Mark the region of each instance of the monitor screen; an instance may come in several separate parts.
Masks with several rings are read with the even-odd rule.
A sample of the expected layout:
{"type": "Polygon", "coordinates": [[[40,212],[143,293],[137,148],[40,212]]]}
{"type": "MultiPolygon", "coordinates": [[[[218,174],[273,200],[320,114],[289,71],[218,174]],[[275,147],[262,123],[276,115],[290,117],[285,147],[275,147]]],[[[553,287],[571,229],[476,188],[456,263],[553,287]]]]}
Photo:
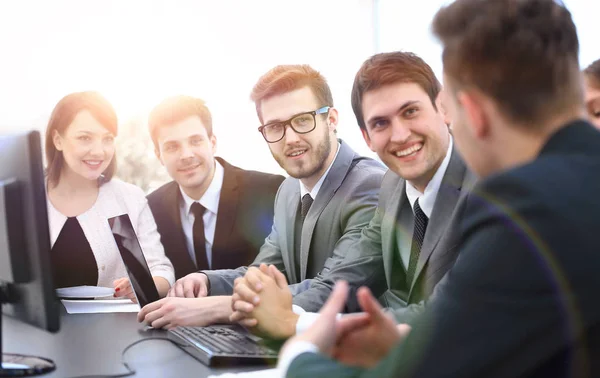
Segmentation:
{"type": "Polygon", "coordinates": [[[55,295],[50,258],[50,241],[40,133],[36,131],[7,135],[0,135],[0,156],[2,160],[0,164],[0,224],[0,284],[10,285],[13,300],[1,307],[3,312],[32,325],[54,332],[59,329],[59,303],[55,295]]]}
{"type": "Polygon", "coordinates": [[[108,219],[114,238],[129,276],[130,281],[135,295],[140,306],[144,306],[159,299],[159,295],[139,242],[128,214],[119,215],[108,219]]]}
{"type": "MultiPolygon", "coordinates": [[[[50,262],[50,241],[40,133],[35,131],[10,135],[0,135],[0,234],[0,304],[3,313],[12,316],[21,321],[52,332],[58,331],[60,318],[59,303],[55,295],[50,262]]],[[[55,364],[46,358],[2,352],[2,339],[0,341],[0,376],[27,376],[45,374],[55,369],[55,364]]],[[[1,327],[2,321],[0,316],[0,339],[2,336],[1,327]]],[[[29,342],[35,343],[36,339],[29,342]]]]}

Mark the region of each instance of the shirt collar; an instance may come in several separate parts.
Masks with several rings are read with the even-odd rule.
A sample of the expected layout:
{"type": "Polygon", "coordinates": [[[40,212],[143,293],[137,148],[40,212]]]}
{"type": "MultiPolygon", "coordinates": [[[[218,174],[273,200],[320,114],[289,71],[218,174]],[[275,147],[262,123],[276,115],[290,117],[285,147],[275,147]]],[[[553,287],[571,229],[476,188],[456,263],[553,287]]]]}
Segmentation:
{"type": "Polygon", "coordinates": [[[300,198],[302,198],[305,194],[309,193],[313,200],[314,201],[327,175],[334,163],[339,153],[341,145],[338,140],[337,151],[332,162],[328,168],[320,178],[313,188],[310,193],[303,183],[299,179],[300,187],[300,198]]]}
{"type": "Polygon", "coordinates": [[[217,214],[221,189],[223,184],[224,173],[224,169],[220,163],[215,159],[215,171],[211,183],[204,194],[199,201],[196,201],[187,195],[180,186],[180,190],[183,200],[183,204],[185,211],[185,213],[189,215],[190,209],[194,202],[198,202],[206,209],[214,214],[217,214]]]}
{"type": "Polygon", "coordinates": [[[414,212],[414,204],[418,198],[419,200],[419,204],[422,210],[427,217],[430,218],[440,186],[448,166],[452,152],[453,144],[454,143],[451,135],[446,155],[444,159],[434,175],[426,187],[423,194],[419,191],[411,184],[407,181],[406,186],[406,195],[414,212]]]}

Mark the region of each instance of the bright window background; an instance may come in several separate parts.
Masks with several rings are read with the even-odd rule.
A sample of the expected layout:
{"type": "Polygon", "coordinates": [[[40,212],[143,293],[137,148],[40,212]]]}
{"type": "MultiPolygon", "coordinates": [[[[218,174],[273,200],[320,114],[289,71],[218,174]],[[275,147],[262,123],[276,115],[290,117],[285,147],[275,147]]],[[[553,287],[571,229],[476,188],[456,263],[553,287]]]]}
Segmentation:
{"type": "MultiPolygon", "coordinates": [[[[431,36],[429,25],[436,9],[450,1],[431,0],[417,2],[405,0],[207,0],[174,1],[70,0],[37,1],[0,2],[0,48],[3,56],[0,68],[0,131],[36,129],[44,130],[50,113],[57,101],[67,93],[83,90],[98,90],[112,102],[120,116],[122,147],[127,152],[143,144],[147,150],[141,151],[147,160],[135,158],[150,167],[149,172],[160,171],[160,165],[151,153],[145,121],[146,113],[165,96],[185,94],[201,97],[206,101],[213,115],[219,155],[244,168],[282,173],[256,129],[259,124],[249,94],[258,77],[277,64],[309,63],[329,80],[337,107],[341,113],[339,135],[360,153],[373,156],[362,139],[350,106],[350,92],[354,75],[363,60],[375,52],[401,49],[415,52],[429,62],[441,79],[440,45],[431,36]]],[[[597,40],[600,33],[597,17],[600,7],[595,0],[567,0],[578,26],[581,45],[581,62],[584,66],[600,56],[597,40]]],[[[149,184],[154,188],[160,181],[149,184]]]]}
{"type": "MultiPolygon", "coordinates": [[[[437,10],[442,6],[452,3],[452,0],[430,0],[417,2],[410,0],[374,0],[375,8],[375,33],[376,48],[380,51],[387,51],[402,50],[415,52],[431,65],[441,81],[442,75],[441,46],[432,35],[430,25],[437,10]]],[[[600,0],[565,0],[561,2],[570,10],[577,28],[580,45],[580,63],[583,68],[600,57],[600,0]]]]}

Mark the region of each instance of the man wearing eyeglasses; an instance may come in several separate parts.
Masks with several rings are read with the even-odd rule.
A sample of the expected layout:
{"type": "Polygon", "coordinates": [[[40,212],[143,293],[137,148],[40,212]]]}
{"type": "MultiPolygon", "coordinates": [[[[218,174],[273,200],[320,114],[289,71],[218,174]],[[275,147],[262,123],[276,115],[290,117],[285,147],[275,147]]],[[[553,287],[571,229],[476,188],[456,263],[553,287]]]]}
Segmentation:
{"type": "MultiPolygon", "coordinates": [[[[385,332],[367,332],[369,337],[338,352],[341,359],[353,364],[363,364],[380,358],[382,351],[372,345],[392,345],[410,325],[420,316],[435,288],[458,257],[459,224],[463,216],[468,192],[477,179],[466,167],[460,155],[454,147],[442,98],[442,88],[430,66],[417,55],[407,52],[388,52],[374,55],[365,61],[356,75],[352,91],[352,106],[366,143],[390,169],[383,180],[376,214],[356,244],[342,251],[346,258],[330,270],[312,280],[308,289],[298,293],[289,292],[284,278],[271,268],[250,269],[243,279],[238,280],[234,292],[232,321],[237,321],[259,334],[284,339],[305,330],[319,315],[307,311],[318,311],[328,298],[336,281],[346,280],[352,292],[343,310],[347,312],[368,311],[356,294],[359,287],[366,285],[403,327],[399,330],[388,316],[377,319],[392,327],[385,332]]],[[[360,321],[362,315],[350,315],[351,320],[360,321]]]]}
{"type": "MultiPolygon", "coordinates": [[[[310,279],[326,272],[342,259],[345,251],[360,238],[361,231],[369,223],[377,208],[379,190],[385,169],[379,162],[356,154],[344,141],[337,138],[338,112],[334,107],[331,92],[324,77],[308,65],[287,65],[275,67],[260,78],[251,94],[261,124],[259,128],[274,158],[290,176],[282,183],[276,196],[273,228],[252,265],[268,264],[277,267],[286,277],[296,293],[308,288],[310,279]]],[[[248,267],[230,270],[206,270],[188,275],[177,281],[169,293],[170,297],[145,307],[137,318],[156,327],[170,328],[182,325],[203,325],[228,322],[231,314],[231,296],[235,279],[243,277],[248,267]],[[164,301],[170,301],[172,310],[167,311],[162,308],[164,301]]]]}

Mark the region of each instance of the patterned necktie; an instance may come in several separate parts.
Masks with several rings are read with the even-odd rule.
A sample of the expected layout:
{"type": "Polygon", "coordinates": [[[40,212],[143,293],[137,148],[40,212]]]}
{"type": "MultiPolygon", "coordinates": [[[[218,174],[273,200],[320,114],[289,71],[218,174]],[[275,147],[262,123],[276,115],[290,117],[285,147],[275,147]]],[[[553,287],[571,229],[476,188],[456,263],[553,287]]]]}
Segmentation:
{"type": "Polygon", "coordinates": [[[308,193],[302,197],[301,204],[301,210],[302,222],[305,219],[308,212],[313,202],[313,200],[310,194],[308,193]]]}
{"type": "Polygon", "coordinates": [[[193,213],[195,218],[193,226],[193,240],[194,248],[196,259],[196,265],[198,270],[205,270],[209,269],[207,256],[206,251],[206,244],[204,229],[203,215],[206,209],[199,202],[194,202],[191,207],[191,212],[193,213]]]}
{"type": "Polygon", "coordinates": [[[419,203],[419,199],[416,199],[414,206],[414,227],[409,264],[407,272],[407,283],[409,288],[411,287],[419,258],[428,222],[428,218],[421,209],[419,203]]]}

